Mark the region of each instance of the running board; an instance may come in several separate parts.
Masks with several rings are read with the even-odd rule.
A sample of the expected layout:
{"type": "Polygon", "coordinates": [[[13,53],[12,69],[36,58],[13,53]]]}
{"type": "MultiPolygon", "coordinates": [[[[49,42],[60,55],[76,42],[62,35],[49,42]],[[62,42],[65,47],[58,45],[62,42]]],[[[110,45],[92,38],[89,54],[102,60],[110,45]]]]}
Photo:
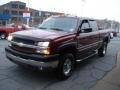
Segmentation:
{"type": "Polygon", "coordinates": [[[79,60],[75,60],[78,62],[80,62],[93,56],[97,54],[97,52],[96,52],[93,54],[89,55],[89,56],[79,60]]]}

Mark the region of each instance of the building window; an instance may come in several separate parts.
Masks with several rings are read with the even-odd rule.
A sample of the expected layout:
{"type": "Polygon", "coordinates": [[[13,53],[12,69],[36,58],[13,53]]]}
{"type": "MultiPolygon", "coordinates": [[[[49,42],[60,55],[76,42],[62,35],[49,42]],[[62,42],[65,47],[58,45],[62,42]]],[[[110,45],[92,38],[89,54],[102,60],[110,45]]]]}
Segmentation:
{"type": "Polygon", "coordinates": [[[47,16],[45,14],[45,11],[42,15],[43,17],[47,16]]]}
{"type": "Polygon", "coordinates": [[[19,11],[19,15],[23,15],[23,11],[19,11]]]}
{"type": "Polygon", "coordinates": [[[30,12],[30,16],[34,15],[32,14],[34,13],[30,12]]]}
{"type": "Polygon", "coordinates": [[[3,13],[5,14],[9,14],[9,10],[4,10],[3,13]]]}
{"type": "Polygon", "coordinates": [[[39,16],[39,12],[35,12],[35,16],[39,16]]]}
{"type": "Polygon", "coordinates": [[[19,18],[19,22],[23,21],[22,20],[22,18],[19,18]]]}
{"type": "Polygon", "coordinates": [[[12,8],[18,8],[18,4],[12,4],[12,8]]]}
{"type": "Polygon", "coordinates": [[[18,12],[16,11],[11,11],[11,14],[14,15],[18,15],[18,12]]]}
{"type": "Polygon", "coordinates": [[[19,5],[19,9],[25,9],[25,5],[19,5]]]}

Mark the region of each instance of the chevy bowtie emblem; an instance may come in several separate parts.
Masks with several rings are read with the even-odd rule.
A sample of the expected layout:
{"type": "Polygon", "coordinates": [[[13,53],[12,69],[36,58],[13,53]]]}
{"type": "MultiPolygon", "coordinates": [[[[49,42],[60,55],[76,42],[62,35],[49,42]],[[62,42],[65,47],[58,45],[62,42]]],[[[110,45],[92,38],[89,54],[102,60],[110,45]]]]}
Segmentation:
{"type": "Polygon", "coordinates": [[[24,44],[20,42],[19,44],[18,42],[18,46],[23,47],[24,45],[24,44]]]}

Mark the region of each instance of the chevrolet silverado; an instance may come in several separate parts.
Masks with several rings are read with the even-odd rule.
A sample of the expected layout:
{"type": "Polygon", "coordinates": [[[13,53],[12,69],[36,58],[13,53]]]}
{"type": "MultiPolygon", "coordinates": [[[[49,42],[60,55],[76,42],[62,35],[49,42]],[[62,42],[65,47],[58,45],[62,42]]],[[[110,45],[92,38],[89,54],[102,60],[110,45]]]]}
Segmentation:
{"type": "Polygon", "coordinates": [[[21,65],[31,67],[35,67],[39,69],[40,70],[50,69],[54,69],[58,72],[58,76],[62,79],[66,79],[71,76],[75,68],[77,62],[79,62],[97,53],[100,57],[106,56],[105,55],[107,50],[107,46],[110,40],[110,34],[109,30],[98,30],[97,22],[93,19],[87,18],[74,17],[72,16],[68,16],[64,15],[66,16],[54,16],[50,17],[43,22],[43,23],[38,26],[39,29],[35,30],[25,31],[21,31],[13,33],[8,36],[9,45],[5,49],[6,53],[6,57],[11,61],[19,65],[21,65]]]}

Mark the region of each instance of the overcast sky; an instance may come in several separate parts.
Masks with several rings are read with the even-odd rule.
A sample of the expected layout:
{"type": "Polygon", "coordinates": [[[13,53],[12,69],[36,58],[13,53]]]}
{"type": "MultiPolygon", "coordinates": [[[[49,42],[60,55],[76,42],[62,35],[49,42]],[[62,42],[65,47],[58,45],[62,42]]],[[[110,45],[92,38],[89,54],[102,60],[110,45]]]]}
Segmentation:
{"type": "MultiPolygon", "coordinates": [[[[51,11],[61,12],[65,13],[69,13],[75,15],[81,16],[94,18],[99,19],[106,19],[115,20],[120,22],[120,0],[18,0],[26,3],[27,3],[27,7],[28,5],[28,1],[29,3],[29,7],[40,10],[51,11]]],[[[3,4],[4,4],[10,1],[15,1],[13,0],[0,0],[0,5],[3,4]]]]}

